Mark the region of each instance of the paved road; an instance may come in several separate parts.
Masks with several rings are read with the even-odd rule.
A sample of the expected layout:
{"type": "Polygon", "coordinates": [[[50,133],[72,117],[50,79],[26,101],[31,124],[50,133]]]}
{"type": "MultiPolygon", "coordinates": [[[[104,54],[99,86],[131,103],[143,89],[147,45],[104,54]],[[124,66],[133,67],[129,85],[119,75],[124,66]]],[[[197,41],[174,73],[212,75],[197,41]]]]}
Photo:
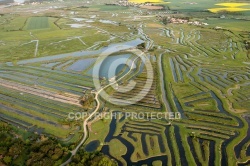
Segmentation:
{"type": "MultiPolygon", "coordinates": [[[[138,58],[138,57],[134,59],[131,66],[130,70],[123,76],[117,80],[105,86],[96,92],[92,92],[95,94],[95,98],[97,105],[95,110],[90,114],[88,118],[87,117],[83,123],[83,127],[84,131],[83,133],[83,137],[81,141],[76,148],[72,151],[70,152],[72,153],[70,157],[66,162],[61,165],[62,166],[64,166],[70,163],[72,159],[72,158],[77,152],[82,145],[83,145],[87,138],[88,134],[88,130],[87,126],[88,122],[95,114],[99,109],[100,105],[100,102],[98,98],[100,93],[106,88],[114,84],[115,84],[122,79],[128,75],[135,67],[135,62],[138,58]]],[[[143,54],[142,52],[141,55],[143,54]]]]}

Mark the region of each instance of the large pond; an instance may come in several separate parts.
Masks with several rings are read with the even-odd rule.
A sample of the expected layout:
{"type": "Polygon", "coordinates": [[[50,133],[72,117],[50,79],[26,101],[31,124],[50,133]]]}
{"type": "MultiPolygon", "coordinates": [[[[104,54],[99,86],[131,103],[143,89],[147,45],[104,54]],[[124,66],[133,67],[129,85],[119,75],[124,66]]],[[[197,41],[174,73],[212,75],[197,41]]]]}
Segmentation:
{"type": "Polygon", "coordinates": [[[93,152],[93,151],[97,150],[97,149],[100,145],[100,141],[98,140],[94,140],[90,142],[85,146],[84,150],[85,148],[85,151],[89,152],[93,152]]]}
{"type": "Polygon", "coordinates": [[[93,64],[96,60],[96,58],[89,58],[87,59],[83,59],[79,60],[71,65],[72,66],[70,66],[66,69],[69,70],[80,72],[85,70],[93,64]]]}
{"type": "Polygon", "coordinates": [[[104,52],[109,53],[120,52],[118,51],[124,50],[135,47],[140,44],[144,43],[144,41],[138,38],[138,39],[133,40],[126,42],[121,43],[111,44],[107,47],[104,47],[98,50],[88,51],[80,51],[69,53],[55,55],[36,58],[26,60],[22,60],[17,62],[18,65],[23,65],[33,63],[43,62],[50,61],[55,61],[59,59],[67,58],[71,57],[73,58],[84,57],[94,55],[98,55],[104,52]]]}
{"type": "Polygon", "coordinates": [[[123,69],[125,71],[122,73],[127,73],[129,70],[129,66],[126,64],[131,56],[133,55],[129,54],[122,54],[120,55],[115,55],[109,56],[101,62],[98,62],[95,64],[100,66],[100,67],[98,71],[97,71],[92,68],[87,72],[88,75],[92,75],[94,77],[102,78],[104,77],[108,79],[109,79],[115,76],[119,75],[120,71],[121,73],[123,69]],[[116,65],[116,64],[121,64],[117,66],[116,65]]]}

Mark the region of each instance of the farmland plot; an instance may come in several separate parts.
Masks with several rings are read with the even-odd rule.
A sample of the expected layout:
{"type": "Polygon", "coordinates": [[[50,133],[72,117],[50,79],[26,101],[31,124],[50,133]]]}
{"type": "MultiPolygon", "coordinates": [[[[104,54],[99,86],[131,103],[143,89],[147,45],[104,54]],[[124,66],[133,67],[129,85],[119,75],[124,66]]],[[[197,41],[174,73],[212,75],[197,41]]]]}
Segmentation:
{"type": "Polygon", "coordinates": [[[49,19],[48,17],[32,17],[28,19],[26,27],[27,30],[34,30],[45,29],[50,28],[49,19]]]}

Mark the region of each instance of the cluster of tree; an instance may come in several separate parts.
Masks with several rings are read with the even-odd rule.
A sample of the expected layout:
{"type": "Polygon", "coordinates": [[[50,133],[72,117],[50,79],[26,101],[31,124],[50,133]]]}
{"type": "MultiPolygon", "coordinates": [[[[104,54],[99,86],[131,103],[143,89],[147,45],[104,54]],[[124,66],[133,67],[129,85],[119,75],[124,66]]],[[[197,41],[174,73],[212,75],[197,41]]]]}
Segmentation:
{"type": "Polygon", "coordinates": [[[216,13],[219,15],[223,15],[221,14],[226,15],[243,15],[243,12],[238,11],[237,13],[237,11],[231,12],[233,11],[221,10],[216,13]]]}
{"type": "Polygon", "coordinates": [[[94,104],[95,99],[94,101],[94,96],[91,94],[85,94],[84,98],[83,96],[81,102],[84,108],[87,108],[94,107],[95,102],[94,104]]]}
{"type": "Polygon", "coordinates": [[[78,6],[80,7],[76,7],[79,8],[90,8],[87,6],[78,6]]]}
{"type": "Polygon", "coordinates": [[[17,136],[14,131],[9,128],[10,127],[4,127],[8,130],[3,129],[2,125],[3,126],[7,126],[7,124],[2,124],[1,122],[0,141],[0,165],[21,165],[19,166],[28,165],[26,166],[35,165],[60,165],[63,161],[67,159],[67,155],[69,152],[67,147],[63,147],[56,141],[58,140],[50,139],[51,138],[42,139],[37,135],[32,136],[28,139],[25,141],[17,136]]]}
{"type": "Polygon", "coordinates": [[[112,160],[106,156],[99,152],[95,152],[89,153],[85,151],[82,149],[80,149],[76,155],[72,158],[72,163],[71,161],[70,166],[117,166],[117,163],[112,160]]]}
{"type": "MultiPolygon", "coordinates": [[[[17,166],[25,166],[23,165],[30,166],[56,166],[60,165],[69,158],[71,154],[68,148],[63,146],[55,139],[37,135],[35,134],[31,136],[27,139],[25,141],[21,138],[17,134],[13,128],[9,125],[0,121],[0,165],[2,166],[6,165],[17,166]]],[[[91,153],[85,152],[83,149],[78,152],[78,154],[73,157],[73,161],[69,165],[78,165],[85,166],[83,165],[103,166],[115,166],[114,162],[99,152],[95,152],[91,153]]]]}
{"type": "Polygon", "coordinates": [[[161,21],[162,21],[162,23],[166,25],[170,23],[170,19],[167,17],[163,17],[161,21]]]}
{"type": "Polygon", "coordinates": [[[249,50],[250,50],[250,41],[244,41],[246,49],[249,50]]]}
{"type": "Polygon", "coordinates": [[[247,55],[249,59],[250,57],[250,41],[244,41],[247,52],[247,55]]]}
{"type": "Polygon", "coordinates": [[[34,165],[60,165],[63,161],[67,159],[67,154],[69,153],[67,148],[63,147],[58,143],[54,140],[48,139],[49,140],[34,143],[29,146],[29,150],[30,150],[28,157],[28,161],[27,159],[26,164],[27,166],[34,165]]]}
{"type": "Polygon", "coordinates": [[[142,43],[138,45],[137,48],[140,49],[145,49],[146,48],[146,44],[144,43],[142,43]]]}

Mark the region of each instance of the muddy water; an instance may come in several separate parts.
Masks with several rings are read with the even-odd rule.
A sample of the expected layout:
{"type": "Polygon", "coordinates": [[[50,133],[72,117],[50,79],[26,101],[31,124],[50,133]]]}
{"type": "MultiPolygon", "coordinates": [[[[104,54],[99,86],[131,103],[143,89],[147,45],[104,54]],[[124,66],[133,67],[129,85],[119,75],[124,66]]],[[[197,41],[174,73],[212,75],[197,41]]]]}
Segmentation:
{"type": "Polygon", "coordinates": [[[191,152],[195,160],[195,162],[197,166],[201,166],[201,164],[195,151],[194,145],[192,141],[192,138],[191,137],[187,137],[187,140],[190,147],[191,152]]]}
{"type": "MultiPolygon", "coordinates": [[[[235,146],[234,150],[237,158],[241,157],[240,156],[240,153],[243,147],[250,139],[250,126],[249,128],[250,124],[250,116],[243,116],[246,121],[247,121],[248,125],[248,129],[246,135],[246,137],[236,146],[235,146]]],[[[249,153],[250,148],[247,148],[249,149],[245,152],[249,155],[250,151],[249,153]]]]}
{"type": "MultiPolygon", "coordinates": [[[[168,158],[169,157],[164,155],[162,156],[157,156],[149,158],[144,160],[140,160],[137,162],[133,162],[131,161],[131,157],[135,150],[135,148],[130,142],[125,139],[120,135],[116,136],[113,136],[115,132],[117,124],[115,118],[113,118],[110,124],[110,129],[108,134],[106,138],[105,137],[105,142],[109,142],[113,139],[115,138],[119,140],[121,143],[125,145],[127,149],[126,154],[122,155],[121,157],[126,161],[128,166],[137,165],[141,165],[145,164],[149,166],[152,166],[154,161],[158,161],[157,160],[161,161],[163,166],[167,165],[168,158]]],[[[109,147],[108,145],[104,145],[102,148],[101,152],[116,160],[117,161],[119,166],[120,166],[124,165],[118,160],[117,160],[110,155],[109,151],[109,147]]],[[[144,141],[141,142],[144,144],[143,146],[147,147],[146,142],[144,141]]],[[[160,146],[163,146],[163,143],[161,142],[160,146]]],[[[144,149],[146,152],[147,154],[147,151],[148,150],[144,149]]],[[[161,141],[160,139],[159,141],[161,141]]]]}
{"type": "Polygon", "coordinates": [[[168,59],[170,60],[170,65],[172,72],[173,77],[175,82],[178,82],[178,80],[176,72],[174,63],[172,59],[173,58],[168,59]]]}
{"type": "Polygon", "coordinates": [[[86,59],[78,60],[78,61],[74,63],[65,70],[70,70],[78,72],[84,71],[85,70],[90,66],[96,61],[96,58],[90,58],[86,59]]]}
{"type": "Polygon", "coordinates": [[[103,62],[95,64],[98,65],[100,65],[100,70],[98,71],[94,71],[94,69],[92,68],[86,73],[89,75],[93,75],[91,76],[102,78],[104,77],[109,79],[113,77],[118,75],[123,69],[125,69],[125,73],[129,71],[129,67],[126,64],[128,60],[132,55],[130,54],[124,54],[120,55],[108,56],[103,62]],[[122,64],[115,68],[116,66],[110,64],[115,63],[122,64]],[[113,72],[114,71],[116,72],[113,72]]]}
{"type": "Polygon", "coordinates": [[[100,141],[99,140],[95,140],[90,142],[85,146],[85,148],[84,149],[88,152],[92,152],[96,150],[99,146],[100,145],[100,141]]]}
{"type": "Polygon", "coordinates": [[[160,75],[161,85],[160,83],[161,87],[161,90],[163,103],[164,103],[167,110],[167,111],[171,112],[171,109],[169,103],[167,99],[166,91],[164,81],[165,83],[164,78],[162,63],[162,55],[164,54],[160,54],[158,61],[159,71],[160,71],[160,75]]]}

